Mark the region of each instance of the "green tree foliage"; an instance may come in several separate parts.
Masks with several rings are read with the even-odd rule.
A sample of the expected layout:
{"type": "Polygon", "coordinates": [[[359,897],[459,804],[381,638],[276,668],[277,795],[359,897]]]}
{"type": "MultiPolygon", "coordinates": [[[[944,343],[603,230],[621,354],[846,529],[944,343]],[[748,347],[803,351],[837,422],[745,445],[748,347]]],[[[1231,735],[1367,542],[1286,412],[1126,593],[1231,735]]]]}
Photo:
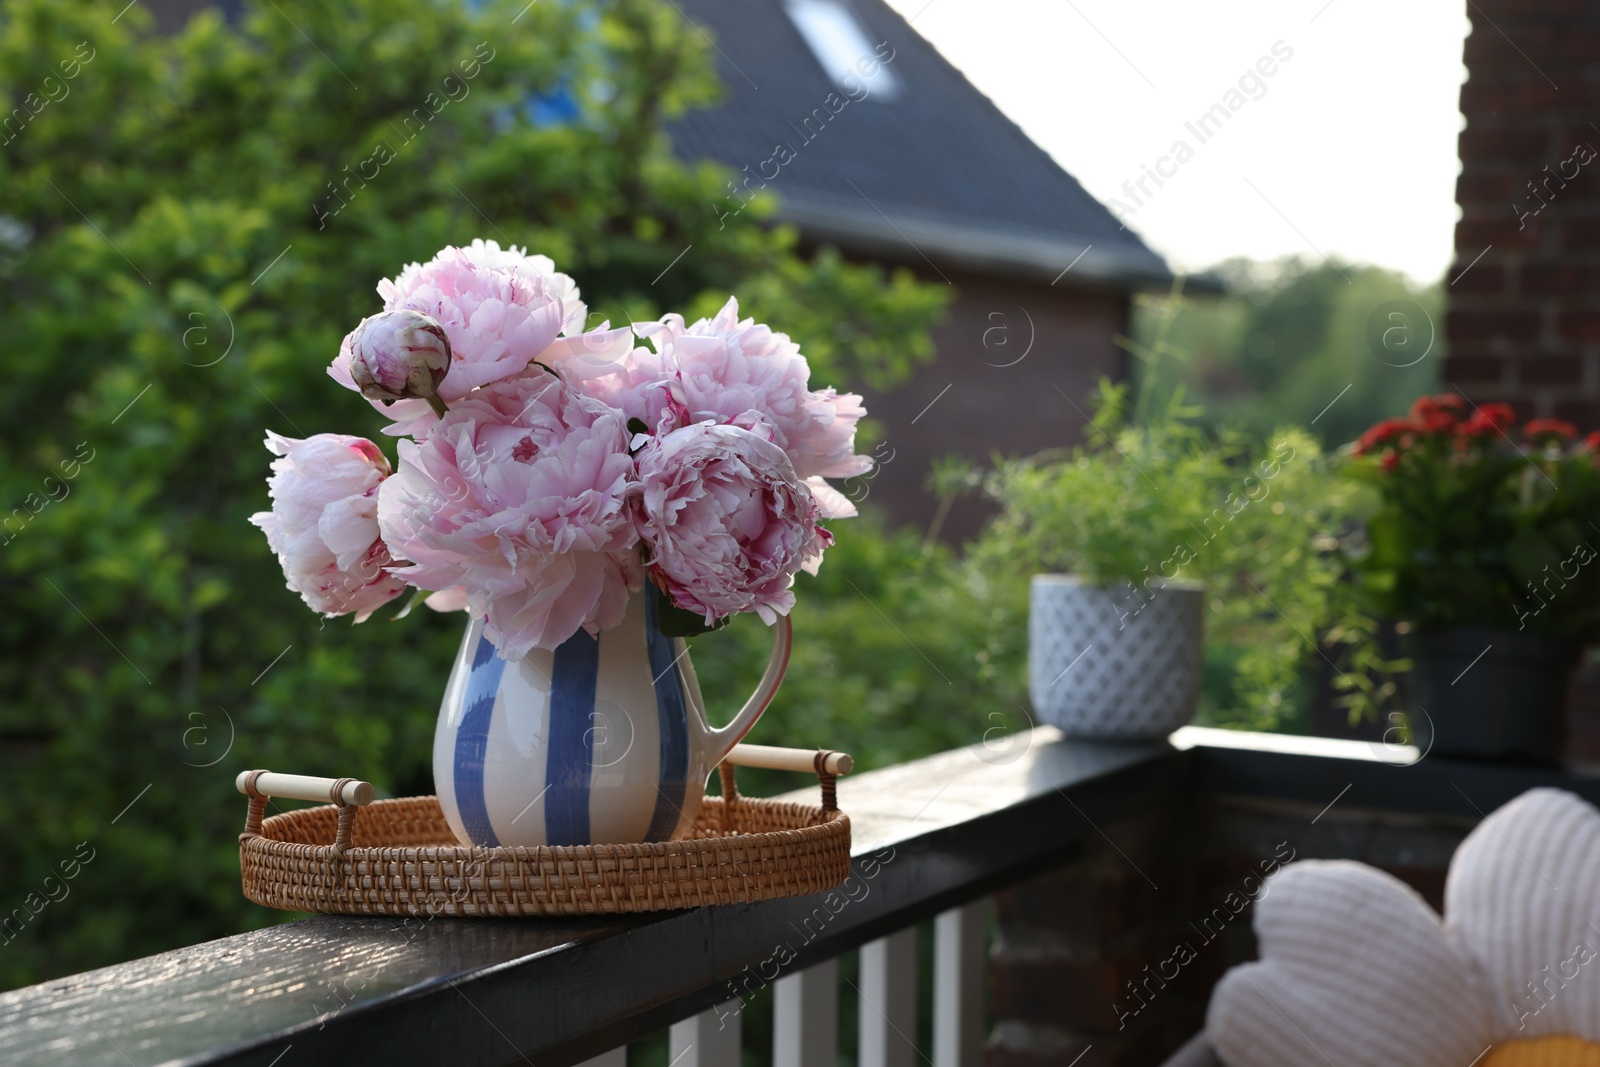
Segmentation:
{"type": "Polygon", "coordinates": [[[1160,347],[1158,364],[1140,361],[1140,372],[1155,379],[1155,394],[1166,395],[1179,385],[1203,407],[1209,424],[1233,426],[1264,439],[1279,425],[1306,425],[1330,450],[1352,440],[1378,419],[1404,414],[1413,397],[1436,390],[1443,351],[1443,291],[1439,285],[1418,289],[1398,274],[1380,268],[1288,259],[1269,264],[1233,259],[1216,268],[1229,290],[1225,298],[1188,293],[1138,298],[1133,333],[1144,348],[1160,347]]]}
{"type": "MultiPolygon", "coordinates": [[[[383,420],[323,373],[346,329],[379,306],[372,287],[407,263],[476,236],[532,246],[578,278],[598,324],[712,307],[732,292],[808,348],[818,384],[892,380],[931,351],[925,334],[945,299],[939,291],[822,253],[808,264],[797,257],[794,234],[745,213],[722,227],[713,208],[726,175],[674,161],[661,131],[663,119],[716,98],[708,45],[668,4],[647,0],[542,4],[404,0],[252,6],[235,26],[208,10],[174,37],[157,36],[145,8],[47,0],[13,0],[0,7],[0,244],[0,516],[11,520],[0,536],[0,845],[0,987],[13,986],[274,921],[240,896],[234,839],[244,811],[232,778],[246,767],[368,777],[390,793],[431,792],[431,730],[462,618],[419,611],[403,622],[322,622],[285,589],[275,561],[246,517],[266,505],[264,432],[377,434],[383,420]],[[59,872],[85,841],[94,856],[64,883],[59,872]]],[[[823,580],[875,583],[870,557],[823,580]]],[[[884,699],[856,685],[843,694],[868,708],[884,699]]]]}

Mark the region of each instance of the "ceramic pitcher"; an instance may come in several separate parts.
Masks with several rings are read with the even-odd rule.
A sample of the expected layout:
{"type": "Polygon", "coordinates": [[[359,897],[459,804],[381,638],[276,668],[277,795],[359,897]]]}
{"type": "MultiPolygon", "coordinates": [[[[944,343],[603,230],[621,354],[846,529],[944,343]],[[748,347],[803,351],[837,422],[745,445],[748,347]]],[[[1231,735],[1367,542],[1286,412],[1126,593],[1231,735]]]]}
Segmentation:
{"type": "Polygon", "coordinates": [[[594,637],[581,630],[554,651],[536,650],[519,659],[506,660],[483,635],[483,620],[471,620],[457,656],[441,706],[434,744],[434,776],[441,808],[459,841],[476,846],[616,844],[661,841],[682,835],[694,822],[709,774],[769,705],[788,665],[791,640],[790,620],[781,616],[773,628],[773,649],[761,685],[727,726],[711,727],[683,639],[663,636],[656,621],[661,595],[650,583],[631,595],[623,623],[594,637]]]}

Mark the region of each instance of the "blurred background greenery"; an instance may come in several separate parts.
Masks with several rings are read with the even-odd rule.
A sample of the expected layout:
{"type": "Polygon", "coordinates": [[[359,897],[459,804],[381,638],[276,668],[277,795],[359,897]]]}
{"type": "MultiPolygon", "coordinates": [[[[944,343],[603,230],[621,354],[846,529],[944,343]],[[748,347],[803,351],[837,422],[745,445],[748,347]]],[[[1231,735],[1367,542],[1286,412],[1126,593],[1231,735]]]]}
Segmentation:
{"type": "Polygon", "coordinates": [[[1405,414],[1414,397],[1439,390],[1444,296],[1440,284],[1418,288],[1400,274],[1377,267],[1296,258],[1264,263],[1230,259],[1207,272],[1223,281],[1229,296],[1147,295],[1136,300],[1133,349],[1138,356],[1135,370],[1157,400],[1181,386],[1185,397],[1203,409],[1198,421],[1214,426],[1231,425],[1261,438],[1286,424],[1306,427],[1330,451],[1352,440],[1378,419],[1405,414]],[[1394,320],[1374,312],[1403,300],[1422,312],[1394,320]],[[1401,324],[1376,351],[1368,331],[1393,327],[1401,324]]]}
{"type": "MultiPolygon", "coordinates": [[[[56,899],[0,934],[0,987],[4,989],[281,920],[240,897],[235,839],[244,811],[232,778],[251,766],[370,778],[389,794],[430,792],[433,720],[462,619],[419,612],[403,622],[318,620],[290,593],[249,514],[266,505],[264,432],[378,434],[382,419],[323,374],[344,331],[378,306],[376,280],[474,235],[531,246],[578,279],[597,321],[649,320],[670,307],[702,314],[736,291],[745,310],[801,339],[817,384],[894,384],[929,357],[943,292],[824,251],[802,254],[793,233],[746,211],[722,227],[712,210],[726,175],[676,163],[659,133],[662,118],[716,99],[706,43],[659,0],[542,4],[359,0],[297,9],[300,27],[249,6],[233,24],[207,13],[175,37],[156,36],[139,4],[110,21],[102,4],[9,0],[0,6],[0,90],[13,104],[60,83],[60,62],[77,56],[81,73],[0,148],[0,443],[0,508],[25,520],[0,534],[0,918],[45,896],[41,880],[87,843],[95,857],[56,899]],[[403,123],[452,69],[468,87],[419,127],[403,123]],[[542,100],[576,101],[575,115],[552,122],[542,100]],[[374,178],[332,189],[385,156],[374,178]]],[[[851,749],[868,768],[988,738],[992,749],[1030,722],[1025,687],[1026,571],[992,552],[965,554],[875,516],[867,480],[863,517],[844,525],[819,578],[801,580],[794,667],[760,740],[851,749]]],[[[1230,297],[1149,297],[1134,321],[1145,395],[1201,399],[1207,425],[1229,420],[1256,437],[1298,422],[1332,449],[1433,386],[1431,358],[1414,369],[1415,389],[1380,388],[1364,331],[1366,310],[1388,298],[1412,299],[1438,317],[1439,294],[1370,267],[1224,263],[1230,297]]],[[[695,641],[694,662],[712,702],[728,707],[757,674],[768,635],[753,619],[695,641]]],[[[1293,701],[1267,715],[1230,711],[1230,649],[1215,649],[1206,716],[1294,730],[1304,723],[1293,701]]]]}

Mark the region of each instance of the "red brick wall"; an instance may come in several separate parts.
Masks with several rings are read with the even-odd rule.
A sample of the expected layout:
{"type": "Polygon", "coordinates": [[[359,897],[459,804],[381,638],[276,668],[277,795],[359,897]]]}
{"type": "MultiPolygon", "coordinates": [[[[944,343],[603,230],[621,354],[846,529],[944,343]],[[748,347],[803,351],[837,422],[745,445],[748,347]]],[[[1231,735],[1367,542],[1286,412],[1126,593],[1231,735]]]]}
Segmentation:
{"type": "Polygon", "coordinates": [[[1131,1019],[1127,1013],[1138,1006],[1128,986],[1146,979],[1145,967],[1158,967],[1173,943],[1183,936],[1183,920],[1194,916],[1193,825],[1180,811],[1117,820],[1104,828],[1115,847],[1096,835],[1058,868],[995,894],[997,936],[989,960],[994,1028],[985,1050],[982,1067],[1153,1067],[1202,1026],[1205,1000],[1226,956],[1217,952],[1201,966],[1190,967],[1131,1019]]]}
{"type": "MultiPolygon", "coordinates": [[[[867,484],[867,501],[886,509],[893,526],[910,525],[925,532],[935,518],[939,500],[924,487],[934,458],[957,454],[986,465],[992,453],[1020,456],[1079,442],[1099,377],[1124,378],[1127,360],[1112,339],[1126,330],[1129,299],[1125,293],[1016,282],[991,276],[946,271],[957,291],[944,324],[935,331],[936,361],[921,368],[909,383],[887,393],[867,393],[868,414],[884,427],[881,455],[892,457],[867,484]]],[[[967,497],[956,500],[941,525],[941,537],[955,543],[976,533],[989,511],[981,500],[967,497]]]]}
{"type": "Polygon", "coordinates": [[[1450,272],[1446,380],[1474,401],[1511,400],[1523,417],[1554,414],[1590,428],[1600,424],[1600,169],[1600,130],[1590,124],[1600,113],[1600,8],[1583,0],[1476,0],[1466,7],[1473,26],[1464,49],[1469,76],[1460,96],[1467,122],[1459,141],[1462,170],[1456,192],[1462,215],[1455,232],[1456,261],[1450,272]]]}

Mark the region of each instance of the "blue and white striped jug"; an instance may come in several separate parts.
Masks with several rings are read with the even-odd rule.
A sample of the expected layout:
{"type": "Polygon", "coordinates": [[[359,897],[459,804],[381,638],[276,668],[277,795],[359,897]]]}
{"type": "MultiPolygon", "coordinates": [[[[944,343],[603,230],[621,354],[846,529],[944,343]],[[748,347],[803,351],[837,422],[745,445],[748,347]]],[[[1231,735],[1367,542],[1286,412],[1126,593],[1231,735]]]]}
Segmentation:
{"type": "Polygon", "coordinates": [[[482,620],[470,622],[444,695],[435,735],[434,776],[443,813],[460,842],[480,846],[540,846],[663,841],[684,834],[694,822],[709,774],[768,706],[788,665],[791,638],[789,619],[781,616],[774,628],[773,652],[760,686],[727,727],[710,727],[684,641],[662,635],[656,621],[660,593],[649,583],[631,596],[623,623],[594,637],[581,630],[554,651],[536,650],[518,660],[506,661],[483,635],[482,620]]]}

